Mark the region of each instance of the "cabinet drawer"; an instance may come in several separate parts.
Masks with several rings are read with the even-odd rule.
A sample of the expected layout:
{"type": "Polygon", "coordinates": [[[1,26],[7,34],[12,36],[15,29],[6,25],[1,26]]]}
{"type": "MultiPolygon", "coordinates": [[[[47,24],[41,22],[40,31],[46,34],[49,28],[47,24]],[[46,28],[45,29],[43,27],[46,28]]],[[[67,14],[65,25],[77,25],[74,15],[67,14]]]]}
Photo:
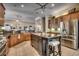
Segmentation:
{"type": "Polygon", "coordinates": [[[64,40],[62,40],[62,45],[63,45],[70,48],[74,48],[74,41],[64,40]]]}

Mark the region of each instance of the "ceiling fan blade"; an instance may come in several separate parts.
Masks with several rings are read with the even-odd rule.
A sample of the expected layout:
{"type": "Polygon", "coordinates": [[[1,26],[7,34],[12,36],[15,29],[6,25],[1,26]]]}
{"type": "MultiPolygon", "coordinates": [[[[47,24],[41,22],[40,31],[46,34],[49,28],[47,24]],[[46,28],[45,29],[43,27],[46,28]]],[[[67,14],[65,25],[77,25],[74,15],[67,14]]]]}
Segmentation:
{"type": "Polygon", "coordinates": [[[41,6],[40,8],[35,9],[36,12],[38,10],[41,9],[41,6]]]}
{"type": "Polygon", "coordinates": [[[39,3],[35,3],[38,5],[42,7],[42,6],[44,6],[39,3]]]}
{"type": "Polygon", "coordinates": [[[44,7],[48,5],[48,3],[46,3],[42,6],[44,7]]]}
{"type": "Polygon", "coordinates": [[[35,12],[40,9],[43,11],[44,11],[46,7],[48,4],[48,3],[43,4],[39,3],[35,3],[41,7],[34,10],[35,12]]]}

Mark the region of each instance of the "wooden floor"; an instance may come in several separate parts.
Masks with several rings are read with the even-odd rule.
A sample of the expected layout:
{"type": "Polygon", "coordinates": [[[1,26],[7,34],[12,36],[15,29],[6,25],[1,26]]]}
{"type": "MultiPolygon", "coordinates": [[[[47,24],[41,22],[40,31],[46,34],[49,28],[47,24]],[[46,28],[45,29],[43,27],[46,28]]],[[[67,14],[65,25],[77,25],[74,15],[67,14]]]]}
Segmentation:
{"type": "MultiPolygon", "coordinates": [[[[7,56],[39,56],[38,52],[30,45],[30,41],[27,41],[23,42],[11,48],[10,48],[9,52],[7,56]]],[[[62,56],[79,56],[79,50],[75,50],[62,46],[62,56]]]]}

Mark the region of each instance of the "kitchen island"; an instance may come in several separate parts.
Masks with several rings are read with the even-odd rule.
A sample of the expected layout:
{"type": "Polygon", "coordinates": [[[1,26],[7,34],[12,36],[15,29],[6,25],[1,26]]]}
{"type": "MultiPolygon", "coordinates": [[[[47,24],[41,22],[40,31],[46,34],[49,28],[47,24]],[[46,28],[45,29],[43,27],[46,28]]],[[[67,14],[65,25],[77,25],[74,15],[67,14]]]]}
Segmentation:
{"type": "Polygon", "coordinates": [[[53,39],[58,39],[60,43],[59,46],[60,46],[59,55],[61,55],[61,36],[56,34],[50,34],[52,35],[45,33],[32,33],[31,36],[31,43],[32,47],[34,47],[41,56],[49,56],[49,50],[48,46],[49,48],[48,44],[50,40],[51,41],[53,39]]]}

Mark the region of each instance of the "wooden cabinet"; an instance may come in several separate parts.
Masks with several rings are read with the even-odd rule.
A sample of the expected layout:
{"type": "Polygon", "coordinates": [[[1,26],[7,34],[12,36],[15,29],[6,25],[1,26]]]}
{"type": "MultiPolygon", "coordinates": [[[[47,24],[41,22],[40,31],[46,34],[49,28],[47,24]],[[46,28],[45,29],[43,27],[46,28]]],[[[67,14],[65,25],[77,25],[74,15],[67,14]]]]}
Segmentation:
{"type": "Polygon", "coordinates": [[[4,6],[2,6],[4,5],[0,3],[0,18],[4,18],[5,10],[4,6]]]}
{"type": "Polygon", "coordinates": [[[0,3],[0,25],[4,25],[4,21],[5,9],[2,3],[0,3]]]}
{"type": "Polygon", "coordinates": [[[42,48],[45,48],[43,47],[42,46],[42,38],[40,36],[34,35],[32,33],[31,45],[37,50],[40,55],[42,55],[42,48]]]}
{"type": "Polygon", "coordinates": [[[48,27],[50,30],[51,26],[51,20],[48,20],[48,27]]]}
{"type": "Polygon", "coordinates": [[[4,25],[4,18],[0,18],[0,25],[4,25]]]}
{"type": "Polygon", "coordinates": [[[18,43],[25,41],[25,36],[22,32],[21,34],[18,34],[18,39],[17,37],[18,43]]]}
{"type": "Polygon", "coordinates": [[[54,18],[56,17],[52,17],[52,16],[47,19],[49,19],[48,22],[48,27],[49,29],[54,28],[58,27],[57,26],[57,21],[58,23],[57,19],[54,18]]]}
{"type": "Polygon", "coordinates": [[[11,35],[10,39],[9,43],[10,41],[10,47],[16,45],[18,42],[18,35],[11,35]]]}
{"type": "Polygon", "coordinates": [[[78,20],[79,18],[79,11],[77,14],[78,20]]]}
{"type": "MultiPolygon", "coordinates": [[[[75,47],[77,44],[76,45],[77,36],[75,36],[77,33],[76,31],[78,31],[74,29],[77,28],[77,24],[79,17],[79,12],[74,12],[76,13],[68,14],[61,17],[63,17],[64,29],[66,30],[66,34],[69,35],[71,35],[75,38],[68,39],[70,38],[66,38],[62,40],[63,45],[68,47],[76,49],[75,47]],[[75,32],[75,35],[74,34],[75,32]]],[[[60,17],[59,16],[59,18],[60,18],[60,17]]]]}
{"type": "Polygon", "coordinates": [[[26,41],[31,40],[31,33],[23,33],[22,36],[25,42],[26,41]]]}
{"type": "Polygon", "coordinates": [[[74,48],[74,39],[64,38],[62,38],[62,45],[70,48],[74,48]]]}
{"type": "Polygon", "coordinates": [[[26,35],[26,41],[31,40],[31,33],[26,33],[25,37],[26,35]]]}
{"type": "Polygon", "coordinates": [[[79,19],[79,12],[74,12],[76,13],[69,14],[62,16],[63,18],[63,20],[70,20],[75,19],[79,19]]]}
{"type": "Polygon", "coordinates": [[[79,12],[75,13],[74,13],[70,15],[70,19],[72,20],[73,19],[79,19],[79,12]]]}
{"type": "Polygon", "coordinates": [[[17,34],[11,35],[11,36],[9,40],[11,40],[8,42],[10,42],[9,46],[11,47],[15,45],[24,41],[32,40],[31,39],[31,34],[29,33],[19,33],[21,34],[17,34]]]}
{"type": "Polygon", "coordinates": [[[63,17],[63,21],[66,20],[70,20],[70,15],[64,15],[63,17]]]}

